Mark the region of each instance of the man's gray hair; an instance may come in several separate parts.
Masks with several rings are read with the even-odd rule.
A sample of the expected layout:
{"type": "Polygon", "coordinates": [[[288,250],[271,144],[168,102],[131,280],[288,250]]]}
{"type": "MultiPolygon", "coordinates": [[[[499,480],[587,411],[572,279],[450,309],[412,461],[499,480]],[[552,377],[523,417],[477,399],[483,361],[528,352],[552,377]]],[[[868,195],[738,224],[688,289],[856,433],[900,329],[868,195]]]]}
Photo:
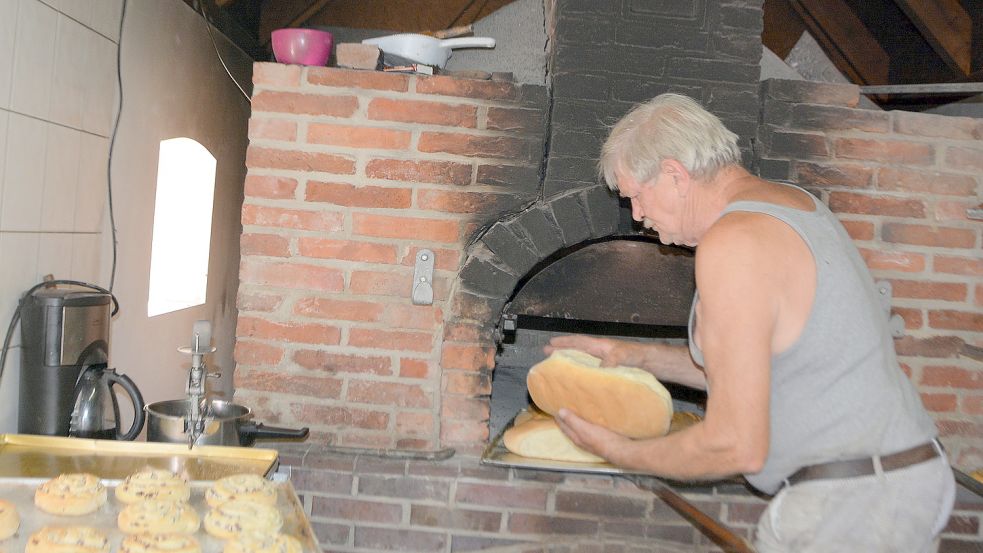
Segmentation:
{"type": "Polygon", "coordinates": [[[740,163],[741,155],[737,143],[737,135],[726,128],[719,119],[690,98],[679,94],[665,93],[634,107],[613,127],[602,148],[599,171],[611,189],[617,189],[616,169],[628,172],[638,183],[644,183],[657,176],[661,170],[661,162],[666,159],[677,159],[695,178],[709,178],[725,166],[740,163]]]}

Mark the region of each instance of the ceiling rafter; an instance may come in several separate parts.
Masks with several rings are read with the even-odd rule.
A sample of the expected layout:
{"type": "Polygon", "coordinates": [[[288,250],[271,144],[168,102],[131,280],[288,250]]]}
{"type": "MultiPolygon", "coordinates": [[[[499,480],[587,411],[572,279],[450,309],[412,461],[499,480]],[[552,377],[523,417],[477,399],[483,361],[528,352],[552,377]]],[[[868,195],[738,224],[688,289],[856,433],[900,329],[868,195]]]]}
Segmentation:
{"type": "Polygon", "coordinates": [[[949,67],[964,77],[972,73],[972,18],[963,8],[959,0],[895,0],[895,2],[905,13],[932,47],[949,67]]]}
{"type": "Polygon", "coordinates": [[[791,0],[790,3],[803,20],[810,32],[828,54],[833,62],[843,71],[852,82],[862,85],[888,84],[889,76],[890,58],[863,23],[843,0],[791,0]]]}

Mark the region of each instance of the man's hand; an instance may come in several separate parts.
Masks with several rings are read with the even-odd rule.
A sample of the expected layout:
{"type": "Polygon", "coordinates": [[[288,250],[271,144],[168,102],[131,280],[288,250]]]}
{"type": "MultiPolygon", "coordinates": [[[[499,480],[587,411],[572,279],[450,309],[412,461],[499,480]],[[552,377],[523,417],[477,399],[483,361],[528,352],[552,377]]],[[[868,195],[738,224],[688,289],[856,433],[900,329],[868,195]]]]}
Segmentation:
{"type": "Polygon", "coordinates": [[[631,446],[633,440],[598,425],[591,423],[581,418],[568,409],[562,408],[558,413],[556,420],[559,427],[578,447],[617,464],[616,459],[626,453],[626,449],[631,446]]]}
{"type": "Polygon", "coordinates": [[[617,340],[579,335],[565,335],[551,338],[549,343],[544,348],[544,352],[548,355],[558,349],[573,349],[585,352],[601,359],[601,365],[606,367],[610,366],[627,365],[629,360],[629,351],[626,343],[617,340]]]}

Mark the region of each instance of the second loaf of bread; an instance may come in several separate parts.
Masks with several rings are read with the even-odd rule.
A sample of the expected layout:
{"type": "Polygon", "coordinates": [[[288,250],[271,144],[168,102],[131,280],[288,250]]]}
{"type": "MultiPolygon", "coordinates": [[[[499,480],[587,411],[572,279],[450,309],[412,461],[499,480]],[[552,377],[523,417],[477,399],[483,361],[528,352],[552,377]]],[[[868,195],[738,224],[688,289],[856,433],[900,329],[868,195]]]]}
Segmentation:
{"type": "Polygon", "coordinates": [[[567,408],[585,420],[632,438],[645,438],[661,436],[668,432],[673,412],[671,396],[664,386],[651,374],[641,369],[629,367],[601,367],[600,359],[589,354],[575,350],[555,350],[548,358],[532,367],[527,377],[527,384],[530,395],[537,407],[555,417],[561,408],[567,408]]]}

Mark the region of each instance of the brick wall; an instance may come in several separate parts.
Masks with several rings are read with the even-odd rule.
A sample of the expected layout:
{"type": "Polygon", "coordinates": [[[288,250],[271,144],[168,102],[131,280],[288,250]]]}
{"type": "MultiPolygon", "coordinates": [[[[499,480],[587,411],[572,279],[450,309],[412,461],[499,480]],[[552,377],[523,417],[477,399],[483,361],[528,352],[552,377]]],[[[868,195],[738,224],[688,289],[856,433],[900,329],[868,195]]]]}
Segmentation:
{"type": "Polygon", "coordinates": [[[921,391],[923,401],[936,420],[954,465],[970,471],[983,465],[983,364],[958,354],[961,344],[983,345],[983,223],[967,219],[967,209],[979,206],[983,200],[983,120],[897,111],[887,112],[857,109],[859,89],[855,86],[789,81],[768,81],[762,85],[762,124],[759,130],[758,169],[763,177],[802,185],[824,200],[843,221],[877,279],[889,281],[893,289],[893,311],[905,320],[905,336],[895,341],[904,368],[921,391]]]}
{"type": "Polygon", "coordinates": [[[235,378],[236,396],[268,424],[311,427],[313,442],[357,446],[433,449],[440,443],[479,446],[487,434],[478,422],[487,419],[486,381],[493,360],[488,329],[493,317],[479,302],[456,292],[455,281],[467,242],[479,227],[536,199],[543,148],[545,88],[501,82],[415,76],[260,63],[255,65],[243,222],[235,378]],[[434,305],[413,306],[410,299],[415,254],[423,247],[435,252],[434,305]]]}

